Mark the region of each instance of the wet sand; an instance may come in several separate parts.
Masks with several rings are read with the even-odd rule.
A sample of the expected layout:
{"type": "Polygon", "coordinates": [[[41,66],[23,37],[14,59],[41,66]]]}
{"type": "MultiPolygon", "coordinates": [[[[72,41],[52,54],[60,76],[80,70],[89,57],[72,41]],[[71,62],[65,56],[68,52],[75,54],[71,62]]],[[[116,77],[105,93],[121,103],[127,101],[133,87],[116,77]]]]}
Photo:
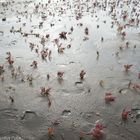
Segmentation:
{"type": "Polygon", "coordinates": [[[95,125],[97,121],[105,126],[103,136],[99,139],[104,140],[140,140],[140,132],[139,128],[140,124],[140,79],[139,75],[140,71],[140,26],[138,22],[140,11],[140,4],[139,0],[131,0],[124,2],[103,1],[97,0],[97,3],[92,0],[83,1],[70,0],[59,1],[53,0],[49,2],[35,0],[37,1],[12,1],[5,6],[6,3],[0,3],[0,66],[5,67],[0,69],[0,139],[7,139],[40,140],[52,139],[57,140],[80,140],[98,139],[90,135],[80,135],[80,132],[89,132],[95,125]],[[121,113],[124,108],[131,110],[126,121],[122,120],[121,113]],[[105,93],[111,92],[115,100],[113,101],[105,102],[105,93]],[[41,87],[51,88],[50,92],[41,94],[41,87]],[[48,128],[54,128],[53,135],[48,136],[48,128]],[[86,72],[82,80],[79,75],[82,69],[86,72]],[[64,72],[63,79],[57,75],[58,72],[64,72]],[[10,56],[9,61],[14,60],[13,65],[8,62],[9,53],[6,52],[10,52],[10,56]],[[127,72],[124,65],[132,65],[127,72]],[[61,32],[66,32],[66,36],[60,36],[61,32]],[[46,57],[42,60],[42,50],[46,57]],[[121,36],[124,31],[127,36],[121,36]],[[126,19],[121,18],[125,15],[127,15],[126,19]],[[36,67],[33,61],[38,62],[36,67]],[[121,31],[118,30],[119,27],[123,27],[121,31]],[[111,7],[115,6],[111,12],[111,7]]]}

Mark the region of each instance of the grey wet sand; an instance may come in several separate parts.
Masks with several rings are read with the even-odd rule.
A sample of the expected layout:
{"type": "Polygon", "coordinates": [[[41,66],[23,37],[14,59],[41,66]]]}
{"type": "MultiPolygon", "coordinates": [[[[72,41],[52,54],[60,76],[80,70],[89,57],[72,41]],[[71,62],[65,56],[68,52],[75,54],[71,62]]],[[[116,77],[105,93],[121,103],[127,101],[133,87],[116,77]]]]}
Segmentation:
{"type": "Polygon", "coordinates": [[[48,1],[42,0],[29,1],[19,0],[11,1],[5,0],[6,2],[0,2],[0,139],[7,139],[42,140],[50,139],[59,140],[97,139],[97,137],[90,135],[80,135],[81,131],[88,132],[94,127],[95,122],[99,122],[105,126],[103,134],[99,139],[108,140],[140,140],[140,121],[139,117],[140,111],[140,36],[140,23],[139,25],[140,4],[139,0],[128,0],[124,1],[118,0],[114,1],[108,0],[83,0],[79,1],[73,0],[52,0],[48,1]],[[126,121],[123,122],[121,114],[124,108],[131,110],[126,121]],[[106,93],[110,93],[114,100],[109,99],[105,103],[105,97],[106,93]],[[48,128],[54,128],[53,136],[48,135],[48,128]]]}

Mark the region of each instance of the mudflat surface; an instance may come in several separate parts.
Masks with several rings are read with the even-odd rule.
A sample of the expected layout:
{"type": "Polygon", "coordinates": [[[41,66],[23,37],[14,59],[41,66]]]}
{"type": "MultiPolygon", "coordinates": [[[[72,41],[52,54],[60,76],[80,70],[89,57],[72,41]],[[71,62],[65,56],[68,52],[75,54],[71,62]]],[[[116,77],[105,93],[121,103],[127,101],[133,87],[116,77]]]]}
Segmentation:
{"type": "Polygon", "coordinates": [[[114,1],[108,0],[83,0],[79,1],[73,0],[60,0],[42,1],[36,0],[34,1],[7,1],[0,4],[0,65],[4,69],[0,68],[0,139],[43,140],[51,139],[58,140],[77,140],[81,139],[88,140],[97,138],[91,135],[80,135],[80,132],[89,132],[95,125],[98,122],[104,125],[103,136],[97,139],[108,140],[140,140],[140,85],[140,23],[139,25],[140,4],[139,0],[114,1]],[[122,110],[125,108],[130,111],[127,120],[123,121],[121,117],[122,110]],[[115,100],[108,103],[105,100],[105,93],[111,92],[115,100]],[[45,96],[41,94],[41,87],[51,88],[50,92],[45,96]],[[53,136],[48,137],[48,128],[54,128],[53,136]],[[86,73],[82,81],[79,75],[83,69],[86,73]],[[10,59],[15,62],[10,65],[6,58],[9,56],[10,51],[10,59]],[[57,72],[64,72],[63,79],[59,78],[57,72]],[[126,71],[124,65],[132,65],[128,71],[126,71]],[[45,51],[46,57],[42,60],[42,52],[45,51]],[[65,37],[60,36],[61,32],[65,32],[65,37]],[[32,65],[34,60],[37,62],[37,66],[32,65]],[[127,35],[123,37],[123,31],[127,35]],[[84,33],[86,28],[88,33],[84,33]]]}

